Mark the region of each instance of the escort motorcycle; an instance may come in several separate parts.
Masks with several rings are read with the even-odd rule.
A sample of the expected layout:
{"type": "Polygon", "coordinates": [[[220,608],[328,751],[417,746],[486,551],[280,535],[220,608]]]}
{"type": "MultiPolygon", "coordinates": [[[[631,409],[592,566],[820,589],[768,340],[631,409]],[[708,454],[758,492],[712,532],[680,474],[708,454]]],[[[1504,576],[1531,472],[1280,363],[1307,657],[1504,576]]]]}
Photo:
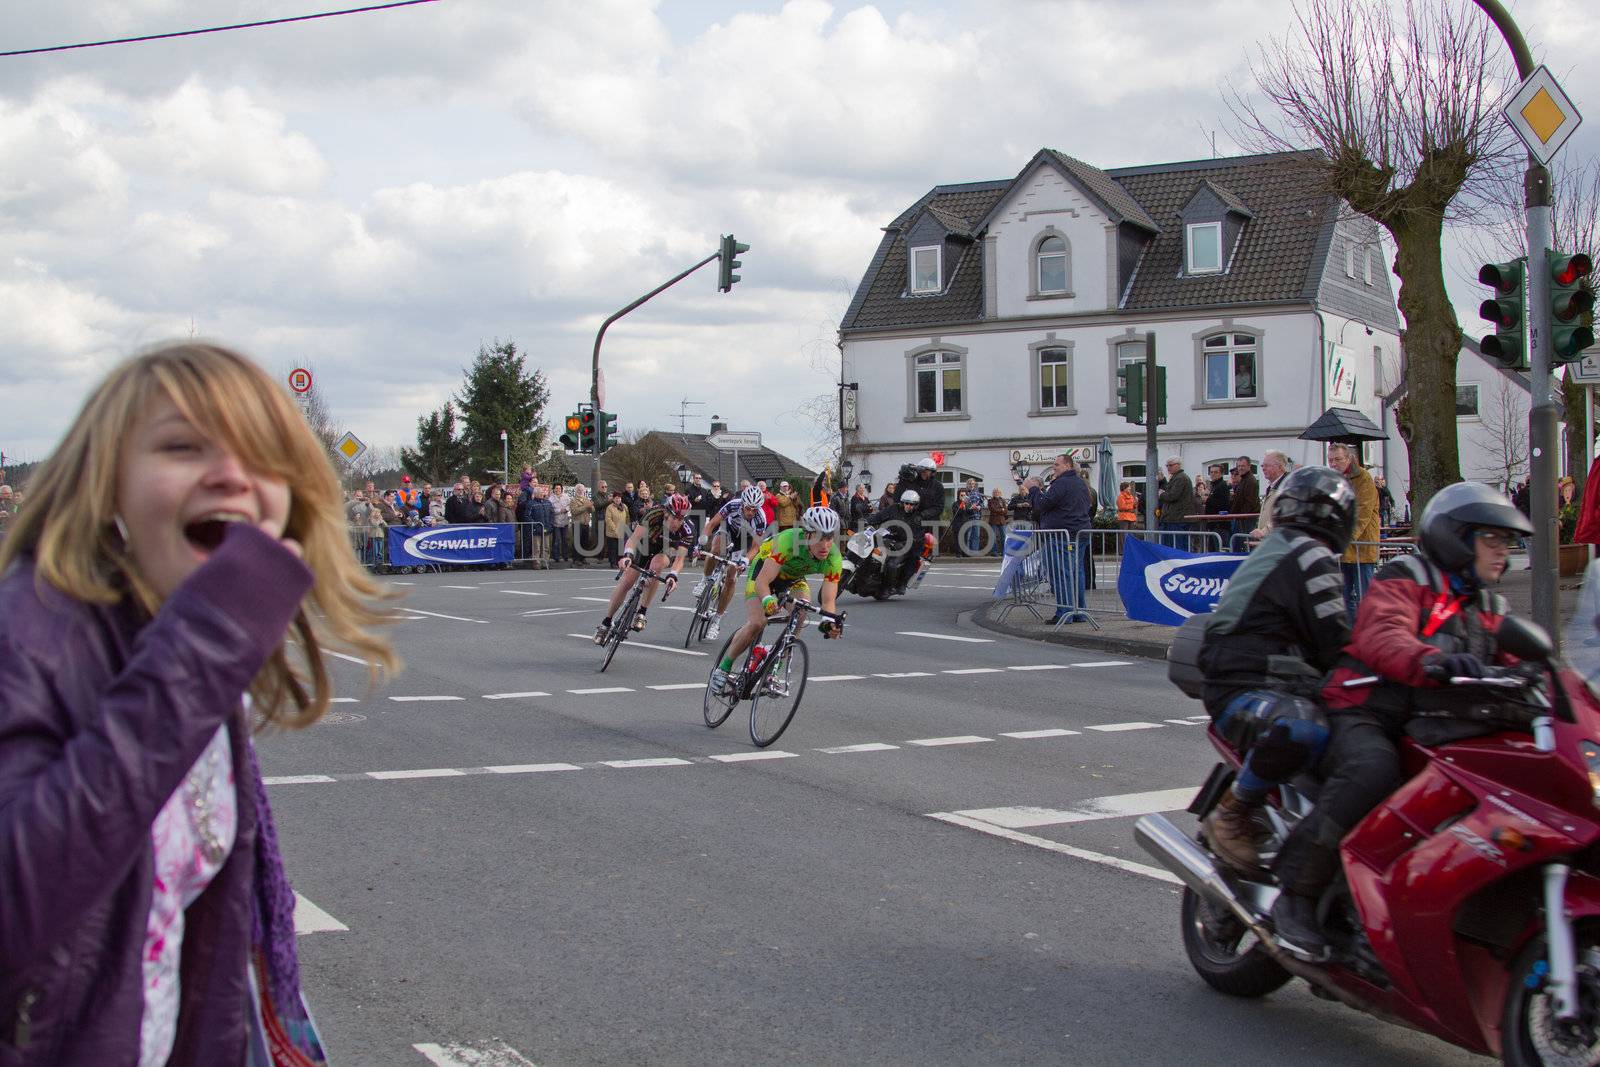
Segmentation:
{"type": "MultiPolygon", "coordinates": [[[[1450,678],[1463,695],[1449,722],[1464,729],[1433,730],[1429,745],[1409,736],[1400,743],[1407,782],[1350,830],[1341,843],[1342,874],[1322,898],[1318,911],[1332,950],[1326,962],[1305,962],[1274,942],[1270,912],[1279,890],[1270,874],[1245,875],[1229,867],[1164,815],[1143,816],[1134,829],[1139,844],[1182,881],[1181,936],[1187,956],[1201,978],[1222,993],[1245,998],[1265,996],[1300,976],[1315,994],[1515,1065],[1600,1064],[1600,701],[1585,680],[1555,657],[1549,635],[1523,619],[1505,618],[1496,637],[1500,648],[1522,662],[1481,679],[1450,678]]],[[[1317,781],[1303,776],[1279,788],[1266,813],[1273,837],[1261,850],[1266,860],[1316,800],[1317,781]]],[[[1212,725],[1209,737],[1221,759],[1187,810],[1203,818],[1231,784],[1243,757],[1212,725]]],[[[1199,696],[1196,628],[1186,626],[1169,657],[1169,676],[1191,696],[1199,696]]]]}
{"type": "MultiPolygon", "coordinates": [[[[846,541],[842,555],[841,589],[863,597],[885,600],[896,593],[896,588],[884,581],[886,564],[897,558],[897,550],[886,538],[887,528],[867,526],[855,533],[846,541]]],[[[932,554],[934,543],[933,534],[923,534],[920,556],[911,563],[915,569],[907,583],[907,591],[919,585],[930,569],[929,558],[932,554]]]]}

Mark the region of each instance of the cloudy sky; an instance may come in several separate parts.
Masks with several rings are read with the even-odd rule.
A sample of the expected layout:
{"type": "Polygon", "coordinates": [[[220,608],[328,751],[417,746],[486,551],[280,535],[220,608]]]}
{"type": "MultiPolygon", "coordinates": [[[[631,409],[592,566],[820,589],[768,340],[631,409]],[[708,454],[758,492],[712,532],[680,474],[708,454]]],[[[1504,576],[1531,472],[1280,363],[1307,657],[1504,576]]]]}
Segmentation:
{"type": "MultiPolygon", "coordinates": [[[[1010,177],[1043,145],[1107,167],[1194,158],[1234,152],[1222,85],[1247,85],[1254,39],[1288,28],[1287,0],[985,0],[981,3],[682,0],[442,0],[410,8],[176,40],[0,60],[0,450],[26,461],[47,455],[94,380],[113,362],[144,344],[193,332],[239,346],[273,370],[310,365],[339,422],[374,446],[411,442],[417,416],[445,401],[481,343],[512,338],[547,375],[556,417],[586,397],[592,336],[603,317],[714,249],[722,232],[752,245],[733,294],[716,293],[714,264],[613,327],[604,349],[609,405],[627,428],[673,426],[684,397],[696,431],[715,413],[802,457],[814,430],[794,409],[836,380],[835,327],[886,223],[932,184],[1010,177]]],[[[355,5],[334,0],[73,0],[0,9],[0,40],[21,49],[288,16],[355,5]]],[[[1514,11],[1590,122],[1566,151],[1600,153],[1600,72],[1570,42],[1600,39],[1600,5],[1590,0],[1512,0],[1514,11]]],[[[1465,328],[1477,332],[1463,262],[1452,285],[1465,328]]]]}

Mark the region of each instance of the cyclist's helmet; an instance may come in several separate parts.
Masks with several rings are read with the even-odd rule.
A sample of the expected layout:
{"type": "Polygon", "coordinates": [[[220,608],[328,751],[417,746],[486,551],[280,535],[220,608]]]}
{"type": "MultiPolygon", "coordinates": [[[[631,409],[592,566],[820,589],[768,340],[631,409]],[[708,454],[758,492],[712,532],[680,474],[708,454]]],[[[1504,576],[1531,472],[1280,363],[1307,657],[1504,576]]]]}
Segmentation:
{"type": "Polygon", "coordinates": [[[902,504],[919,505],[921,500],[920,494],[914,490],[907,490],[900,495],[899,502],[902,504]]]}
{"type": "Polygon", "coordinates": [[[1353,489],[1343,475],[1327,466],[1307,466],[1295,470],[1287,476],[1274,499],[1272,507],[1272,524],[1307,533],[1323,541],[1335,552],[1343,552],[1353,536],[1356,519],[1356,501],[1353,489]]]}
{"type": "Polygon", "coordinates": [[[666,508],[674,515],[681,518],[689,513],[691,506],[689,499],[681,493],[674,493],[669,496],[664,503],[666,508]]]}
{"type": "Polygon", "coordinates": [[[1526,536],[1533,533],[1533,526],[1505,495],[1485,484],[1472,481],[1463,481],[1445,487],[1433,496],[1424,510],[1418,528],[1419,551],[1446,572],[1462,572],[1471,567],[1475,558],[1473,539],[1475,530],[1482,528],[1507,529],[1526,536]]]}
{"type": "Polygon", "coordinates": [[[937,466],[930,457],[924,457],[916,461],[915,467],[932,471],[937,469],[937,466]]]}
{"type": "Polygon", "coordinates": [[[808,532],[830,536],[836,535],[839,529],[839,514],[831,508],[818,505],[809,507],[803,513],[800,520],[801,527],[808,532]]]}
{"type": "Polygon", "coordinates": [[[741,494],[741,502],[744,507],[761,507],[764,501],[764,495],[758,487],[750,486],[744,489],[741,494]]]}

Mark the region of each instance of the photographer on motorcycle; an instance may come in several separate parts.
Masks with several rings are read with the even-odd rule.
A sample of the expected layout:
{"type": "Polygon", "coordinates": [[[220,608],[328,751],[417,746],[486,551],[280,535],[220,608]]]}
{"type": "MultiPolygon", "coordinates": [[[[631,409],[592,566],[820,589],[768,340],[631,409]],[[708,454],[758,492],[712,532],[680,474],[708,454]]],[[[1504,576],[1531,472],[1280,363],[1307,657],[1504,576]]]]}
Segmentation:
{"type": "Polygon", "coordinates": [[[896,504],[880,509],[867,518],[867,524],[882,531],[886,553],[882,584],[897,593],[903,593],[919,561],[923,539],[923,530],[921,516],[922,501],[919,492],[913,489],[906,489],[900,495],[896,504]]]}
{"type": "Polygon", "coordinates": [[[1310,960],[1325,958],[1329,946],[1318,919],[1318,901],[1340,871],[1339,843],[1350,829],[1403,782],[1397,743],[1413,716],[1444,713],[1471,702],[1447,687],[1452,677],[1483,678],[1490,663],[1512,663],[1495,649],[1495,632],[1506,612],[1505,601],[1488,588],[1500,580],[1517,537],[1532,534],[1531,524],[1504,495],[1479,482],[1460,482],[1444,488],[1429,501],[1418,527],[1418,555],[1396,557],[1378,572],[1361,601],[1350,645],[1323,692],[1331,734],[1322,764],[1326,779],[1313,811],[1289,834],[1275,866],[1282,891],[1272,910],[1277,939],[1285,949],[1310,960]],[[1382,680],[1374,686],[1344,687],[1345,681],[1375,675],[1382,680]]]}
{"type": "Polygon", "coordinates": [[[1229,864],[1248,873],[1261,873],[1259,811],[1274,787],[1315,764],[1326,745],[1329,731],[1313,699],[1323,675],[1334,667],[1351,634],[1343,598],[1339,556],[1351,538],[1356,516],[1356,498],[1346,479],[1328,467],[1304,467],[1287,476],[1273,503],[1271,530],[1235,573],[1206,626],[1197,662],[1206,679],[1204,705],[1226,739],[1247,756],[1237,779],[1201,825],[1213,853],[1229,864]]]}

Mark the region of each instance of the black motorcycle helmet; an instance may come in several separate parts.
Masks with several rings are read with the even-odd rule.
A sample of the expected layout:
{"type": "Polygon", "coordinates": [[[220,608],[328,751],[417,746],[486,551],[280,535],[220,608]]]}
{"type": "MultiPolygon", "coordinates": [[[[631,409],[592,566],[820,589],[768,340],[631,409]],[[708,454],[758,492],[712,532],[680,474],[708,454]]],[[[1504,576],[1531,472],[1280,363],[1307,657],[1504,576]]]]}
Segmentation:
{"type": "Polygon", "coordinates": [[[1463,481],[1445,487],[1432,497],[1423,512],[1418,529],[1418,542],[1421,553],[1445,571],[1451,573],[1468,571],[1475,559],[1473,539],[1475,529],[1487,527],[1510,530],[1525,535],[1534,533],[1531,523],[1504,494],[1483,483],[1463,481]]]}
{"type": "Polygon", "coordinates": [[[1272,519],[1274,525],[1297,530],[1318,538],[1336,552],[1343,552],[1353,536],[1356,520],[1356,502],[1353,490],[1343,475],[1327,466],[1307,466],[1296,469],[1285,478],[1273,502],[1272,519]]]}

